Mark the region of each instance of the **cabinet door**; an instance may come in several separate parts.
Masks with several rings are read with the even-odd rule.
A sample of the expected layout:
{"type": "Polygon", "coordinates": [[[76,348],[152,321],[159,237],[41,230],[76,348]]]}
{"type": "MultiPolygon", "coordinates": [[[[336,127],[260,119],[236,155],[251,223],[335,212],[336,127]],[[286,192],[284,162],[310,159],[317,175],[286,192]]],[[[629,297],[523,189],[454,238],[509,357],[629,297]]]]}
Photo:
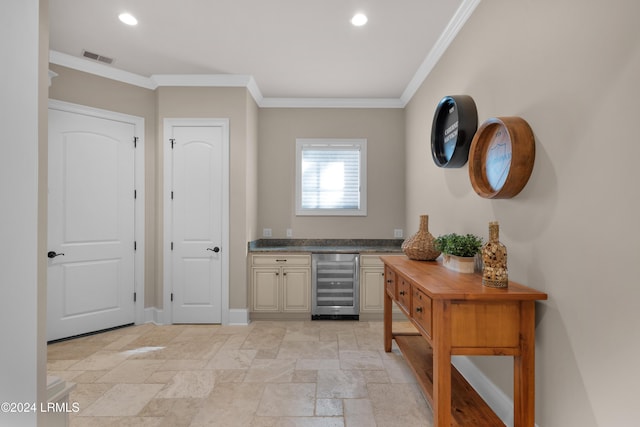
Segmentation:
{"type": "Polygon", "coordinates": [[[283,312],[310,312],[310,269],[306,268],[282,268],[283,302],[283,312]]]}
{"type": "Polygon", "coordinates": [[[384,268],[361,268],[361,293],[360,298],[361,304],[360,308],[362,312],[382,312],[384,308],[383,303],[384,281],[384,268]]]}
{"type": "Polygon", "coordinates": [[[252,281],[253,285],[252,294],[252,310],[258,312],[278,312],[280,309],[279,301],[280,301],[279,281],[280,277],[280,268],[252,268],[253,274],[252,281]]]}

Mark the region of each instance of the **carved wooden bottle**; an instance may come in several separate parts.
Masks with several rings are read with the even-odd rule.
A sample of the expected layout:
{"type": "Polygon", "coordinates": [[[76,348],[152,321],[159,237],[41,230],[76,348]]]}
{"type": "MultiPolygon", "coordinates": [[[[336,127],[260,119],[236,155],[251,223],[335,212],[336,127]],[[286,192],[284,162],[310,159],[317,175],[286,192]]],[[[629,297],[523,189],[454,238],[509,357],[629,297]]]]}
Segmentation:
{"type": "Polygon", "coordinates": [[[500,288],[504,288],[508,286],[507,255],[506,247],[499,240],[499,227],[498,222],[489,222],[489,241],[482,247],[483,273],[482,284],[489,287],[500,288]]]}

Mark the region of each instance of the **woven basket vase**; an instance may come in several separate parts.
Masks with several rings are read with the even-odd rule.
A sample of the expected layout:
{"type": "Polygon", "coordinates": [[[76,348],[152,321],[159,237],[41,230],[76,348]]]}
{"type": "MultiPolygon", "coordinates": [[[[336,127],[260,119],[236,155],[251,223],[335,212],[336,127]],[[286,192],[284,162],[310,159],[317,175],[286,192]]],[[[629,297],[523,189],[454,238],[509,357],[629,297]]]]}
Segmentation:
{"type": "Polygon", "coordinates": [[[436,250],[434,242],[434,237],[428,232],[428,215],[420,215],[420,226],[418,232],[404,241],[401,247],[408,258],[415,260],[434,260],[439,256],[441,252],[436,250]]]}

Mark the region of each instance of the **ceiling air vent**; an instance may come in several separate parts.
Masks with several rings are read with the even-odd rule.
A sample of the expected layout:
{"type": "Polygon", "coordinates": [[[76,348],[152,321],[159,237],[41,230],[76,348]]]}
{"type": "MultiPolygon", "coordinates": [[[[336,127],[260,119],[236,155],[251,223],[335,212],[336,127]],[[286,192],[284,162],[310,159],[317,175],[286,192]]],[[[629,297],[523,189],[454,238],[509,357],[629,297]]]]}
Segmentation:
{"type": "Polygon", "coordinates": [[[110,64],[113,62],[113,58],[111,58],[94,53],[89,51],[83,50],[82,55],[83,57],[87,58],[101,62],[108,64],[110,64]]]}

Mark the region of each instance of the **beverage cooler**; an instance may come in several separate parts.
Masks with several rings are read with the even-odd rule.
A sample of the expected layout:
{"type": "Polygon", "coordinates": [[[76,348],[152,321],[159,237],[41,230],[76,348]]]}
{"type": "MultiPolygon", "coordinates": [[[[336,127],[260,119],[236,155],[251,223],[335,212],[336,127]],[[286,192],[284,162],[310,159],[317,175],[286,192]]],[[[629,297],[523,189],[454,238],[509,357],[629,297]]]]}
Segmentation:
{"type": "Polygon", "coordinates": [[[312,254],[312,320],[359,320],[359,254],[327,254],[312,254]]]}

